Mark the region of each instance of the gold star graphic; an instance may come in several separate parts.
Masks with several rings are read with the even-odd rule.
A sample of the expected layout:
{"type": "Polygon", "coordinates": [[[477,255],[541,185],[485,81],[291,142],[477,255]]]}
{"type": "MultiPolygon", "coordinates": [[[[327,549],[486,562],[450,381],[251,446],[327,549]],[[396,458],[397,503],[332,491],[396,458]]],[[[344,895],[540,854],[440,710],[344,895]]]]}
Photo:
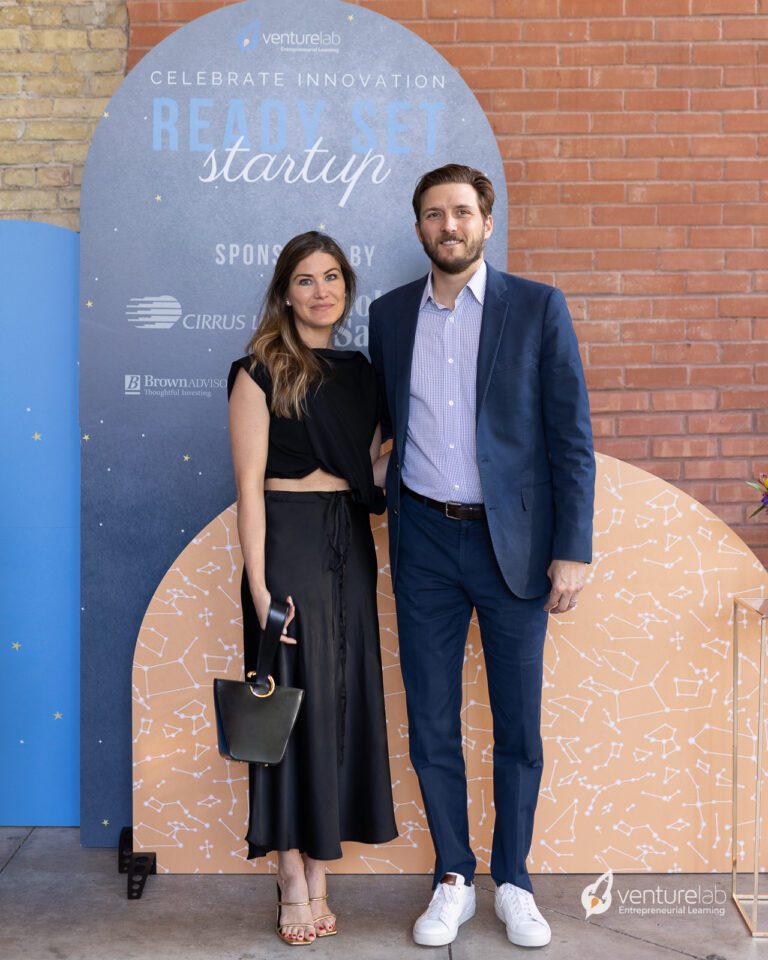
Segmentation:
{"type": "Polygon", "coordinates": [[[323,222],[318,225],[318,229],[322,231],[324,231],[326,226],[323,222]]]}
{"type": "Polygon", "coordinates": [[[86,307],[88,308],[92,308],[93,306],[93,301],[89,299],[89,300],[86,301],[86,307]]]}
{"type": "Polygon", "coordinates": [[[18,642],[13,642],[12,645],[13,649],[17,651],[20,649],[21,644],[18,642]]]}
{"type": "Polygon", "coordinates": [[[183,459],[185,462],[190,460],[191,458],[189,454],[184,454],[183,457],[183,459]]]}
{"type": "Polygon", "coordinates": [[[162,195],[158,194],[156,194],[154,198],[156,202],[161,202],[162,200],[162,195]]]}
{"type": "Polygon", "coordinates": [[[82,436],[82,440],[87,441],[91,440],[90,439],[90,435],[89,434],[85,434],[82,436]]]}
{"type": "Polygon", "coordinates": [[[57,720],[63,718],[63,717],[62,713],[57,711],[53,714],[53,718],[57,720]]]}
{"type": "Polygon", "coordinates": [[[354,16],[353,14],[349,14],[347,17],[348,21],[351,22],[354,20],[354,16]]]}
{"type": "Polygon", "coordinates": [[[41,435],[38,431],[33,434],[33,440],[37,441],[41,439],[41,435]]]}
{"type": "Polygon", "coordinates": [[[105,826],[109,825],[109,820],[107,819],[103,819],[101,822],[103,826],[105,826]]]}
{"type": "Polygon", "coordinates": [[[104,119],[105,118],[109,118],[110,115],[109,112],[105,110],[102,115],[104,119]]]}

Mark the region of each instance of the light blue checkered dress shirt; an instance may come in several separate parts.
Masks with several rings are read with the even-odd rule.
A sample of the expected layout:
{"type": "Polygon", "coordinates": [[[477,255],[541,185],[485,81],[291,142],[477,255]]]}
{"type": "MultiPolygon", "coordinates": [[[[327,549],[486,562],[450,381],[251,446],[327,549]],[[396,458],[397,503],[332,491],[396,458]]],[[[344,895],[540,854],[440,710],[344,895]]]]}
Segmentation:
{"type": "Polygon", "coordinates": [[[451,310],[434,300],[430,272],[421,301],[413,351],[410,386],[410,404],[404,456],[401,473],[403,482],[412,490],[437,500],[479,504],[483,498],[476,458],[476,437],[475,433],[477,356],[487,275],[487,269],[484,261],[457,297],[455,307],[451,310]]]}

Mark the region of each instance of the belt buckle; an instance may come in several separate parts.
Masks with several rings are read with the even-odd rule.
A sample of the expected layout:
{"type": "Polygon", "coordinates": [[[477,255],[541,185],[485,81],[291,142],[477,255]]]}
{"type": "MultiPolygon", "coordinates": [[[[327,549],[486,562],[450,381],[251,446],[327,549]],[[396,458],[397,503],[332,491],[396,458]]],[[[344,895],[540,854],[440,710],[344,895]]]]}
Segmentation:
{"type": "Polygon", "coordinates": [[[458,516],[452,515],[449,511],[451,507],[462,508],[462,503],[458,501],[449,501],[445,503],[445,508],[444,512],[446,517],[452,519],[457,520],[462,519],[458,516]]]}

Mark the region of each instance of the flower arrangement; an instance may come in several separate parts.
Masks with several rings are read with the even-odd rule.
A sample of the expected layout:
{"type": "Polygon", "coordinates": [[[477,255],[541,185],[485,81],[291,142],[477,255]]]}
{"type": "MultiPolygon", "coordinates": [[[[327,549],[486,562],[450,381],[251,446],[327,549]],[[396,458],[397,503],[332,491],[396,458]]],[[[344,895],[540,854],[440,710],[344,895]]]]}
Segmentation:
{"type": "Polygon", "coordinates": [[[768,474],[762,473],[759,476],[759,481],[747,481],[748,484],[756,489],[762,494],[760,505],[750,514],[750,518],[765,510],[768,510],[768,474]]]}

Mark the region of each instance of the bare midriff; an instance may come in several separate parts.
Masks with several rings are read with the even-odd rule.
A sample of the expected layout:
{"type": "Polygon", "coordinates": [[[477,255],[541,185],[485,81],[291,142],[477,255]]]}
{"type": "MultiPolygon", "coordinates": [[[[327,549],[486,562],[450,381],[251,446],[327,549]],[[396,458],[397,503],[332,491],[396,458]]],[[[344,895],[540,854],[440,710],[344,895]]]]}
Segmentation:
{"type": "Polygon", "coordinates": [[[264,490],[297,492],[304,491],[324,492],[350,489],[346,480],[328,473],[320,468],[301,478],[274,478],[264,479],[264,490]]]}

